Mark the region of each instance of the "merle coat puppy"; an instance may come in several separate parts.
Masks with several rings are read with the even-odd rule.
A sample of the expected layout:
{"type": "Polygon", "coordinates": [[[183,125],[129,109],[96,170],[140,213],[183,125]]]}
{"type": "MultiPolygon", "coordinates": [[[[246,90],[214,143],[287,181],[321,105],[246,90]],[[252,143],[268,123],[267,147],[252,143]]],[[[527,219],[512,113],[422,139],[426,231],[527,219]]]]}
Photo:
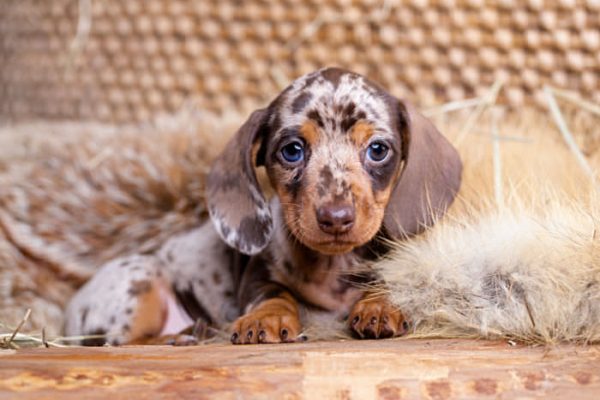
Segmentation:
{"type": "Polygon", "coordinates": [[[67,311],[67,334],[106,333],[111,343],[129,343],[175,333],[197,319],[218,327],[229,326],[233,344],[290,342],[302,338],[300,308],[327,310],[337,317],[348,317],[348,326],[357,338],[386,338],[403,334],[407,328],[406,317],[385,298],[371,296],[367,286],[376,279],[364,266],[385,253],[386,239],[399,240],[419,233],[441,216],[452,202],[460,186],[462,166],[457,152],[432,124],[409,103],[395,98],[377,84],[357,74],[337,68],[326,68],[298,78],[265,108],[253,112],[214,163],[207,180],[207,195],[210,218],[203,227],[170,239],[157,254],[131,256],[106,264],[73,299],[67,311]],[[265,169],[274,195],[268,200],[257,179],[256,170],[262,165],[265,169]]]}

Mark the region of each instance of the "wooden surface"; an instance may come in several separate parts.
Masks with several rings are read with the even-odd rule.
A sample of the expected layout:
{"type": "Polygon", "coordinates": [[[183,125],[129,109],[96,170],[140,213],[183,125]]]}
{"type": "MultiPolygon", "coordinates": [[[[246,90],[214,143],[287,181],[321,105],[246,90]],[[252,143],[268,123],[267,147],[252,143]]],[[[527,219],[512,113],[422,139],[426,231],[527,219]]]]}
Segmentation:
{"type": "Polygon", "coordinates": [[[211,345],[196,347],[141,347],[45,349],[28,349],[16,351],[0,351],[0,399],[57,399],[108,398],[112,399],[163,398],[208,398],[347,399],[452,399],[513,398],[600,399],[600,346],[562,346],[550,349],[511,346],[504,342],[388,340],[384,341],[343,341],[339,342],[249,346],[211,345]]]}

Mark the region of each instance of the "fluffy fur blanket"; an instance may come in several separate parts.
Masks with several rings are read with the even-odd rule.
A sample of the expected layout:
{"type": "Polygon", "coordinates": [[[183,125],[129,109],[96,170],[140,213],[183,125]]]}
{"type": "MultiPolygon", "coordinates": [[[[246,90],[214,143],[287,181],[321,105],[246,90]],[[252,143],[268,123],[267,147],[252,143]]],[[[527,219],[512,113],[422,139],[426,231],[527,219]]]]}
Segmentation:
{"type": "MultiPolygon", "coordinates": [[[[595,183],[583,174],[557,133],[542,117],[526,114],[504,120],[499,131],[497,168],[494,172],[493,141],[486,120],[461,142],[462,119],[436,121],[439,129],[456,142],[465,164],[463,189],[448,215],[426,234],[394,245],[394,252],[374,265],[388,284],[379,290],[391,293],[393,301],[409,315],[413,323],[413,336],[513,338],[529,342],[600,341],[600,260],[597,229],[598,217],[595,183]]],[[[203,198],[204,177],[209,164],[242,118],[233,116],[218,119],[187,112],[149,126],[112,128],[81,124],[50,124],[0,128],[0,225],[0,323],[14,327],[30,307],[33,311],[26,330],[46,329],[48,334],[59,334],[62,326],[62,311],[68,299],[101,263],[116,256],[136,252],[153,252],[165,239],[200,223],[206,217],[203,198]]],[[[593,167],[599,162],[590,134],[583,145],[593,167]]]]}

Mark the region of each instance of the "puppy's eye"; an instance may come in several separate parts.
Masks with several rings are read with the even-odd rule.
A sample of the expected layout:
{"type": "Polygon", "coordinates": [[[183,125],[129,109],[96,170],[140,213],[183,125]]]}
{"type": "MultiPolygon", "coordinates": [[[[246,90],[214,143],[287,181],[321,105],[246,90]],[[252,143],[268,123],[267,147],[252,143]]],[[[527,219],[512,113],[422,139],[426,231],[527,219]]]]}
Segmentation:
{"type": "Polygon", "coordinates": [[[389,153],[389,147],[385,144],[381,142],[374,142],[369,145],[366,154],[368,159],[374,162],[380,162],[384,161],[387,157],[389,153]]]}
{"type": "Polygon", "coordinates": [[[304,159],[304,146],[302,142],[298,141],[294,141],[282,147],[281,151],[281,155],[283,159],[287,162],[292,164],[300,162],[304,159]]]}

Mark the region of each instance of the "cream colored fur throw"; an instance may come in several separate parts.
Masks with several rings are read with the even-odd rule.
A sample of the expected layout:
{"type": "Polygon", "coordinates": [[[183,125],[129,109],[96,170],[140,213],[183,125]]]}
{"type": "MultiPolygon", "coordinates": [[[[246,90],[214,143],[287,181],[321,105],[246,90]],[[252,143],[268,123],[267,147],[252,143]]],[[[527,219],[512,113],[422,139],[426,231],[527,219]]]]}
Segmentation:
{"type": "MultiPolygon", "coordinates": [[[[600,342],[600,270],[597,197],[595,184],[583,173],[551,124],[542,116],[523,114],[505,119],[500,125],[500,149],[501,193],[495,193],[492,148],[489,125],[485,117],[461,143],[457,141],[464,120],[457,116],[435,121],[441,131],[457,144],[465,165],[461,193],[449,212],[431,231],[407,241],[393,244],[395,250],[375,265],[387,284],[381,288],[412,319],[412,337],[465,337],[512,338],[535,343],[567,341],[600,342]]],[[[0,299],[0,322],[9,328],[16,325],[29,307],[33,312],[25,330],[38,331],[44,326],[49,335],[61,333],[63,308],[76,289],[87,280],[98,266],[113,257],[138,252],[152,252],[170,236],[199,224],[204,218],[204,177],[209,164],[242,119],[241,115],[217,119],[188,112],[149,126],[105,127],[86,124],[40,124],[0,128],[0,299]]],[[[593,134],[579,139],[593,168],[599,165],[593,134]]]]}

